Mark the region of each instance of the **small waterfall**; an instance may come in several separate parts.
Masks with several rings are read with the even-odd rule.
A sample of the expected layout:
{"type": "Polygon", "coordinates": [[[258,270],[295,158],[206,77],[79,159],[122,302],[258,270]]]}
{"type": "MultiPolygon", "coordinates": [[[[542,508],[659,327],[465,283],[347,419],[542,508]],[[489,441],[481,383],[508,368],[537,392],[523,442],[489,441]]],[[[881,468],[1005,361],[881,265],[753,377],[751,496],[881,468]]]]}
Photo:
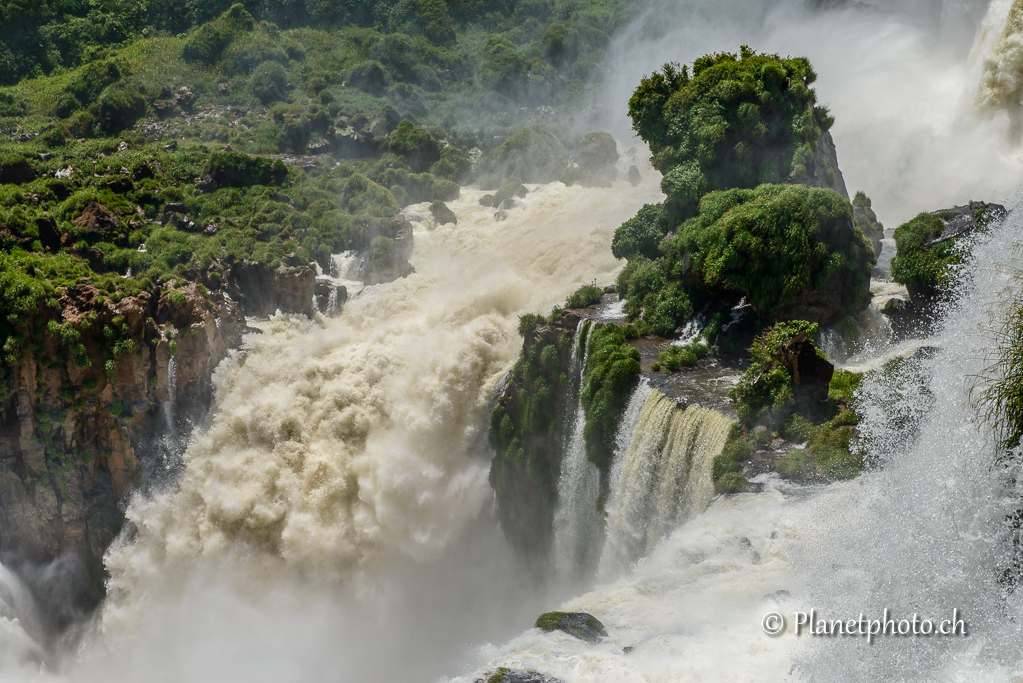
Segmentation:
{"type": "Polygon", "coordinates": [[[333,317],[337,315],[339,311],[338,300],[338,290],[336,284],[335,284],[330,287],[328,298],[327,306],[325,314],[329,317],[333,317]]]}
{"type": "Polygon", "coordinates": [[[581,400],[582,383],[588,357],[588,321],[581,320],[576,329],[570,372],[576,383],[576,409],[572,423],[570,440],[563,456],[558,488],[558,504],[554,520],[554,561],[559,577],[564,580],[577,579],[594,565],[600,545],[601,523],[598,502],[600,491],[600,473],[598,468],[587,459],[584,436],[585,414],[581,400]]]}
{"type": "Polygon", "coordinates": [[[683,408],[659,392],[651,391],[640,412],[627,450],[616,465],[621,470],[612,477],[611,499],[608,508],[607,537],[600,563],[601,575],[614,575],[648,552],[674,529],[706,508],[714,494],[711,470],[713,458],[720,453],[733,422],[719,412],[697,406],[683,408]]]}
{"type": "Polygon", "coordinates": [[[171,468],[171,458],[179,452],[178,443],[178,438],[175,414],[176,386],[176,358],[171,356],[168,363],[167,376],[167,391],[168,399],[161,404],[160,408],[164,429],[160,451],[166,468],[171,468]]]}
{"type": "Polygon", "coordinates": [[[825,327],[820,329],[819,333],[821,349],[832,363],[843,362],[847,359],[848,354],[845,342],[841,334],[837,331],[829,327],[825,327]]]}

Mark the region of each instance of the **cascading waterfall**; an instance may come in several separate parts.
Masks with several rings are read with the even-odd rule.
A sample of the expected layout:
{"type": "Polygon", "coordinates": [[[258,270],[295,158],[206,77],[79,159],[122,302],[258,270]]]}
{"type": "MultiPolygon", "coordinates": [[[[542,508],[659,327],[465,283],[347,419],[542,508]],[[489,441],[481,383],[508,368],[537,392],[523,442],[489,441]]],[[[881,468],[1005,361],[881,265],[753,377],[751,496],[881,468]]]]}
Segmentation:
{"type": "Polygon", "coordinates": [[[698,406],[682,407],[659,392],[652,392],[640,412],[632,438],[621,462],[608,508],[607,536],[601,560],[601,573],[607,575],[624,569],[651,549],[668,534],[684,522],[705,509],[714,495],[711,468],[713,458],[720,454],[733,422],[721,413],[698,406]]]}
{"type": "Polygon", "coordinates": [[[600,546],[602,522],[598,507],[598,499],[600,492],[600,471],[587,457],[584,435],[586,418],[581,399],[582,384],[588,357],[588,332],[591,326],[588,321],[581,320],[576,331],[570,370],[576,383],[576,404],[569,442],[563,456],[558,487],[558,504],[554,518],[554,562],[561,581],[566,582],[580,579],[594,567],[600,546]]]}

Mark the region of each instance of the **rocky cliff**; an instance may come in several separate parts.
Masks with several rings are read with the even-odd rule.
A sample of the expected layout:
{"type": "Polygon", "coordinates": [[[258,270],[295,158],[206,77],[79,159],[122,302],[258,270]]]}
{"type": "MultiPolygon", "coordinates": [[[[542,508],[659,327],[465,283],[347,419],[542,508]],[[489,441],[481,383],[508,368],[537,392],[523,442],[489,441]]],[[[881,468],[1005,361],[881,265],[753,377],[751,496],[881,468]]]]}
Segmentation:
{"type": "Polygon", "coordinates": [[[0,553],[19,559],[43,563],[68,552],[84,558],[97,599],[102,578],[101,557],[122,526],[124,503],[139,479],[145,454],[137,450],[139,443],[159,429],[161,407],[171,401],[186,409],[209,400],[209,379],[216,364],[239,342],[245,321],[237,304],[221,294],[205,294],[194,284],[180,289],[166,288],[158,298],[147,292],[113,303],[86,282],[66,290],[60,300],[62,320],[78,332],[81,355],[66,352],[58,335],[37,332],[37,325],[27,328],[27,350],[11,369],[12,380],[0,404],[0,553]]]}

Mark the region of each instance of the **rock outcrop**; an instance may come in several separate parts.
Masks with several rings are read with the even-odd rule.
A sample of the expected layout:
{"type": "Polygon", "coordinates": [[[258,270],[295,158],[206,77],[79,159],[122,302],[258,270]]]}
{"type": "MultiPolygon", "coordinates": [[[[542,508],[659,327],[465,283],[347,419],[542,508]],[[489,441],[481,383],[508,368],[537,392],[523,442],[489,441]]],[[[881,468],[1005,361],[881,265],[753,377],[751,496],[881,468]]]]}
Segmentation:
{"type": "Polygon", "coordinates": [[[874,250],[875,259],[880,257],[883,245],[881,241],[884,237],[884,228],[871,208],[871,201],[863,192],[857,192],[852,202],[854,223],[871,242],[874,250]]]}
{"type": "Polygon", "coordinates": [[[568,404],[576,379],[570,376],[574,334],[580,318],[572,312],[554,322],[544,321],[534,326],[520,325],[524,337],[522,356],[511,373],[492,413],[488,439],[494,451],[489,478],[496,495],[498,517],[507,538],[520,554],[539,566],[546,560],[550,546],[562,455],[569,432],[572,411],[568,404]]]}

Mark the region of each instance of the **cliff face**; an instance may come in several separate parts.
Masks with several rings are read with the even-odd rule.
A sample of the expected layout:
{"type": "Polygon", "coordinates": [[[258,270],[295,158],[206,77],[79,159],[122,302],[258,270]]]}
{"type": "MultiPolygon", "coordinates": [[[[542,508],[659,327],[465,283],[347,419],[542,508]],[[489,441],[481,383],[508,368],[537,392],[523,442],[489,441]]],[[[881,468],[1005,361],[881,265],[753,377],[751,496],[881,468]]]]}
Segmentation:
{"type": "Polygon", "coordinates": [[[64,353],[55,335],[40,334],[13,369],[13,380],[0,405],[0,553],[41,563],[70,551],[84,558],[92,583],[102,585],[101,557],[122,526],[124,501],[138,481],[143,456],[135,447],[159,427],[161,404],[172,399],[184,408],[210,397],[209,379],[216,364],[240,341],[244,321],[238,304],[219,294],[203,295],[195,285],[164,291],[158,299],[147,292],[113,303],[85,282],[67,290],[60,301],[64,320],[80,332],[85,357],[64,353]],[[131,343],[115,343],[111,354],[111,333],[131,343]]]}
{"type": "Polygon", "coordinates": [[[563,452],[574,412],[570,403],[579,387],[574,386],[577,378],[571,376],[574,332],[579,322],[578,316],[569,312],[556,321],[544,321],[534,326],[523,326],[523,350],[492,413],[488,438],[494,451],[489,478],[496,494],[498,517],[507,538],[520,553],[534,562],[542,564],[548,555],[557,500],[557,487],[563,452]]]}

